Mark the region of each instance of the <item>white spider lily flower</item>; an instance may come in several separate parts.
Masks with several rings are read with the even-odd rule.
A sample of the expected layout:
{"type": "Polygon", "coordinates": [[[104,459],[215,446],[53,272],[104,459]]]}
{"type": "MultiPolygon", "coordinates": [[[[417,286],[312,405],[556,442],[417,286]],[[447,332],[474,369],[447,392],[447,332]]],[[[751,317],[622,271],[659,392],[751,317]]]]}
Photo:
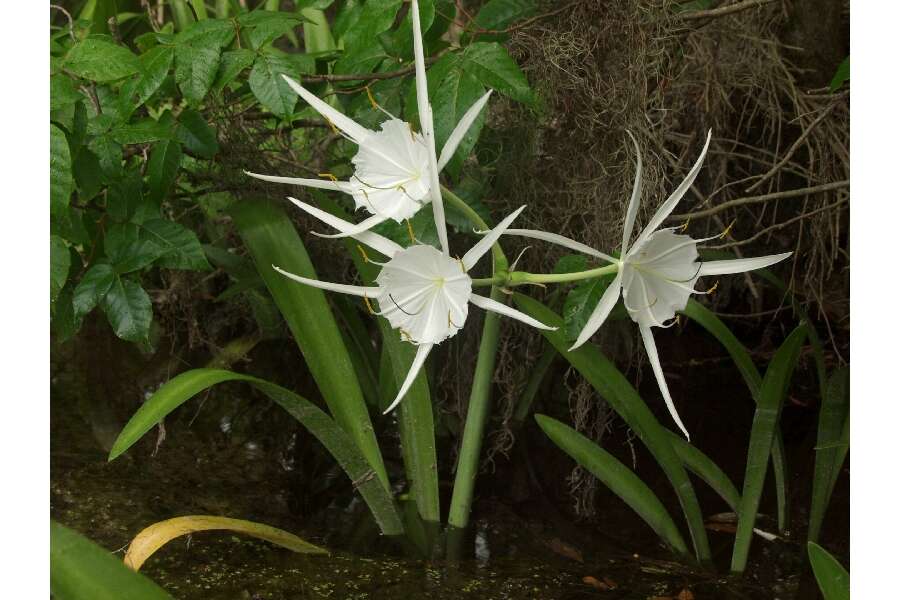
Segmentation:
{"type": "Polygon", "coordinates": [[[325,237],[344,237],[366,230],[390,219],[400,222],[411,217],[427,203],[432,202],[439,240],[444,253],[448,254],[447,234],[438,174],[452,157],[463,138],[491,96],[490,90],[470,107],[456,126],[442,149],[440,157],[436,156],[432,111],[428,99],[423,45],[417,4],[414,0],[412,7],[417,100],[422,133],[415,133],[410,124],[394,117],[382,109],[390,118],[381,124],[381,131],[373,131],[359,124],[314,95],[288,76],[282,75],[293,90],[348,139],[360,147],[352,161],[355,171],[348,181],[264,175],[246,172],[250,176],[266,181],[339,191],[353,196],[357,209],[363,209],[372,215],[349,230],[325,237]]]}
{"type": "Polygon", "coordinates": [[[368,306],[371,300],[377,300],[379,311],[373,313],[386,317],[393,329],[399,330],[402,339],[418,346],[414,361],[397,395],[385,413],[390,412],[404,397],[434,346],[456,334],[464,325],[468,315],[469,304],[507,316],[541,329],[554,329],[509,306],[472,292],[472,281],[469,272],[481,257],[485,255],[525,207],[520,208],[507,217],[481,239],[461,258],[453,258],[429,245],[417,244],[405,248],[372,231],[356,231],[354,225],[297,199],[289,198],[295,205],[343,233],[353,231],[350,236],[384,254],[389,259],[384,263],[378,263],[382,268],[373,286],[358,286],[319,281],[293,274],[273,265],[278,272],[298,282],[317,288],[364,297],[368,306]]]}
{"type": "Polygon", "coordinates": [[[699,262],[697,244],[714,238],[695,240],[688,236],[676,233],[678,228],[659,228],[693,183],[700,169],[711,140],[711,130],[700,155],[684,180],[658,209],[633,244],[629,245],[640,201],[642,163],[637,142],[629,132],[637,153],[636,175],[625,218],[619,260],[564,236],[541,231],[510,229],[506,234],[546,240],[618,265],[618,273],[605,291],[571,349],[579,348],[600,328],[621,296],[631,319],[637,323],[657,382],[671,416],[688,440],[689,436],[676,410],[664,377],[651,327],[668,327],[675,323],[676,312],[683,310],[692,294],[706,294],[712,290],[698,291],[694,287],[699,277],[740,273],[770,266],[789,257],[791,252],[753,258],[699,262]]]}

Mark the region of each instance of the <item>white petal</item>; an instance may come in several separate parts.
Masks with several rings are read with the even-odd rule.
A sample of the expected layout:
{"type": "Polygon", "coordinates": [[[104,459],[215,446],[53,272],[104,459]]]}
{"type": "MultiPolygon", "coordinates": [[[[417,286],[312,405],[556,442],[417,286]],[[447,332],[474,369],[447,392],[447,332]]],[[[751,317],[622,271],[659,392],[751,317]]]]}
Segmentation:
{"type": "Polygon", "coordinates": [[[710,129],[705,144],[700,155],[688,174],[682,182],[660,207],[640,234],[632,249],[640,246],[647,237],[655,231],[672,212],[680,200],[693,183],[701,167],[711,140],[711,131],[710,129]]]}
{"type": "MultiPolygon", "coordinates": [[[[352,237],[390,258],[394,256],[394,254],[403,248],[394,242],[378,234],[370,231],[364,231],[354,234],[352,237]]],[[[292,197],[287,198],[298,207],[306,212],[338,230],[344,233],[352,229],[354,225],[329,213],[292,197]]]]}
{"type": "Polygon", "coordinates": [[[334,190],[346,193],[352,193],[354,186],[351,182],[335,181],[324,179],[298,178],[279,176],[266,175],[245,171],[245,174],[258,179],[270,182],[308,187],[319,189],[334,190]]]}
{"type": "Polygon", "coordinates": [[[304,88],[297,82],[286,75],[282,74],[283,77],[292,89],[318,112],[351,138],[358,144],[362,143],[372,132],[366,128],[360,125],[334,108],[304,88]]]}
{"type": "Polygon", "coordinates": [[[437,234],[444,254],[449,256],[449,248],[444,208],[440,188],[435,143],[432,111],[429,101],[419,9],[417,0],[412,0],[411,10],[413,31],[415,70],[416,74],[415,78],[419,118],[423,136],[429,151],[429,188],[437,234]]]}
{"type": "Polygon", "coordinates": [[[640,198],[642,187],[642,163],[641,152],[637,141],[631,132],[626,130],[626,131],[634,144],[636,153],[636,173],[632,193],[627,210],[624,224],[621,251],[621,255],[626,256],[628,249],[628,243],[631,237],[637,212],[640,202],[640,198]]]}
{"type": "Polygon", "coordinates": [[[649,359],[660,390],[662,394],[667,407],[676,424],[684,434],[689,441],[689,435],[678,414],[671,397],[666,383],[659,359],[657,350],[650,326],[639,323],[639,327],[647,354],[649,359]]]}
{"type": "Polygon", "coordinates": [[[534,327],[540,329],[553,331],[559,328],[546,325],[522,312],[487,297],[481,296],[473,293],[470,298],[471,303],[485,310],[491,311],[517,320],[534,327]]]}
{"type": "Polygon", "coordinates": [[[507,229],[514,219],[525,209],[525,204],[504,219],[495,227],[486,233],[461,259],[466,271],[470,270],[484,254],[488,252],[492,246],[507,229]]]}
{"type": "Polygon", "coordinates": [[[594,249],[584,244],[558,234],[538,230],[518,229],[508,229],[504,235],[511,235],[542,240],[566,247],[573,250],[596,257],[608,262],[614,263],[618,261],[609,255],[594,249]]]}
{"type": "Polygon", "coordinates": [[[389,407],[385,410],[383,414],[391,412],[400,402],[408,391],[425,362],[434,344],[420,344],[418,348],[410,369],[396,397],[389,407]]]}
{"type": "Polygon", "coordinates": [[[471,126],[477,118],[494,90],[490,90],[485,94],[469,108],[453,130],[443,148],[437,163],[438,171],[441,171],[452,158],[458,146],[471,126]]]}
{"type": "Polygon", "coordinates": [[[427,139],[429,135],[433,136],[433,120],[429,103],[423,44],[418,3],[417,0],[413,0],[411,6],[411,17],[413,29],[414,56],[415,66],[415,79],[419,117],[422,133],[427,139]]]}
{"type": "Polygon", "coordinates": [[[568,351],[575,350],[586,342],[602,325],[614,307],[619,298],[621,290],[622,273],[620,270],[609,286],[604,292],[595,308],[574,344],[568,351]]]}
{"type": "Polygon", "coordinates": [[[358,235],[367,231],[373,227],[387,220],[387,217],[379,215],[374,215],[365,219],[361,222],[355,225],[351,225],[349,229],[336,234],[323,234],[312,232],[316,236],[324,238],[330,238],[355,237],[358,235]]]}
{"type": "Polygon", "coordinates": [[[372,298],[376,298],[379,292],[379,287],[370,287],[350,285],[327,282],[307,278],[290,273],[274,265],[272,265],[276,271],[289,278],[300,283],[313,287],[325,290],[338,292],[358,296],[372,298]]]}
{"type": "Polygon", "coordinates": [[[702,262],[699,274],[700,276],[711,275],[719,275],[741,273],[766,267],[777,263],[789,257],[793,252],[787,252],[781,254],[750,258],[702,262]]]}

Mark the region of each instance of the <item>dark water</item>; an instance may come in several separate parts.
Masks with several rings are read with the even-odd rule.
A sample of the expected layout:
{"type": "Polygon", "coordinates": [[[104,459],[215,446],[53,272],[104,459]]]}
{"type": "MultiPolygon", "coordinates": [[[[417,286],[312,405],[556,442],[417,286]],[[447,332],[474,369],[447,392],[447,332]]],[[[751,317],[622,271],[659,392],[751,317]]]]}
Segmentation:
{"type": "MultiPolygon", "coordinates": [[[[171,541],[147,561],[142,570],[180,599],[293,599],[482,598],[486,599],[651,598],[808,598],[799,543],[787,541],[771,543],[754,542],[753,569],[741,581],[675,564],[648,529],[616,498],[601,496],[603,510],[594,524],[575,522],[552,500],[566,497],[558,480],[543,480],[547,498],[512,501],[486,480],[475,507],[475,526],[466,539],[467,558],[460,562],[416,559],[400,545],[381,538],[349,488],[349,483],[278,408],[266,405],[241,385],[225,385],[190,401],[167,419],[164,439],[157,445],[158,431],[152,431],[124,456],[109,464],[105,459],[109,446],[142,397],[172,373],[187,368],[167,358],[141,356],[131,348],[101,334],[85,342],[54,348],[51,396],[51,516],[121,555],[133,535],[152,523],[181,515],[206,514],[253,520],[280,527],[332,550],[331,556],[302,556],[260,541],[220,532],[207,532],[171,541]]],[[[717,561],[726,567],[733,534],[709,532],[717,561]]],[[[647,480],[654,489],[665,484],[651,478],[647,480]]],[[[709,499],[697,484],[704,507],[709,499]]]]}

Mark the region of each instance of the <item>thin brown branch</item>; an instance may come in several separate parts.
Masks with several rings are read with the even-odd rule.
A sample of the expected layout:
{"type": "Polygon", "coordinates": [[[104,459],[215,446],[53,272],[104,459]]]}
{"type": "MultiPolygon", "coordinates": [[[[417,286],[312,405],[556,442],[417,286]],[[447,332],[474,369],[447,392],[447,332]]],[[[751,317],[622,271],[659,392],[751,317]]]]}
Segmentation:
{"type": "Polygon", "coordinates": [[[725,202],[714,207],[689,213],[676,214],[670,215],[670,219],[682,220],[692,218],[702,218],[711,216],[733,207],[737,206],[767,202],[777,200],[797,197],[849,187],[849,180],[838,181],[816,186],[778,192],[756,196],[745,197],[725,202]]]}
{"type": "Polygon", "coordinates": [[[731,248],[748,244],[776,230],[784,228],[803,220],[838,207],[848,202],[850,198],[844,197],[836,202],[802,214],[783,222],[768,227],[758,232],[749,238],[742,240],[724,244],[708,247],[712,250],[731,248]]]}
{"type": "Polygon", "coordinates": [[[59,5],[55,4],[50,4],[50,8],[60,11],[66,18],[68,22],[69,32],[70,37],[73,41],[77,41],[77,39],[74,30],[74,24],[72,15],[63,7],[59,5]]]}
{"type": "MultiPolygon", "coordinates": [[[[332,74],[310,75],[302,76],[302,81],[311,82],[333,82],[366,81],[383,80],[401,77],[413,73],[416,65],[412,64],[407,67],[393,71],[363,74],[332,74]]],[[[430,65],[437,61],[441,55],[425,59],[426,65],[430,65]]]]}
{"type": "Polygon", "coordinates": [[[827,108],[806,128],[778,162],[756,182],[745,190],[748,193],[756,189],[776,174],[791,158],[809,136],[818,124],[822,122],[831,112],[838,103],[833,103],[827,108]]]}
{"type": "Polygon", "coordinates": [[[711,9],[686,12],[680,15],[683,20],[690,20],[703,19],[720,17],[730,15],[748,9],[765,5],[775,0],[744,0],[744,1],[711,9]]]}

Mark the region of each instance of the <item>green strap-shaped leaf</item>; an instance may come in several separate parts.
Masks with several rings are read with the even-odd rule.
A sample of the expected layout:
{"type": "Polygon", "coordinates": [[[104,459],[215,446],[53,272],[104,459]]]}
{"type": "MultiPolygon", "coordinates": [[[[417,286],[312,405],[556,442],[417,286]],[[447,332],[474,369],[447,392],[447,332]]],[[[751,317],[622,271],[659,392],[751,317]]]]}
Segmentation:
{"type": "Polygon", "coordinates": [[[846,569],[830,554],[814,542],[808,542],[807,547],[809,559],[820,590],[825,600],[850,600],[850,576],[846,569]]]}
{"type": "MultiPolygon", "coordinates": [[[[592,344],[586,344],[573,352],[569,352],[570,345],[562,329],[540,332],[556,349],[598,392],[632,429],[647,447],[665,473],[676,492],[691,533],[695,554],[700,562],[709,562],[710,552],[702,515],[696,495],[681,460],[673,448],[668,431],[657,420],[637,392],[620,371],[592,344]]],[[[516,305],[527,314],[546,324],[562,328],[564,323],[561,317],[538,301],[520,294],[514,294],[516,305]]]]}
{"type": "MultiPolygon", "coordinates": [[[[399,407],[399,429],[407,478],[421,518],[425,521],[436,523],[440,521],[440,509],[439,486],[432,403],[426,374],[424,368],[416,378],[399,407]]],[[[387,356],[391,375],[394,384],[392,394],[398,390],[405,378],[413,359],[415,352],[413,345],[401,341],[398,332],[392,329],[384,318],[377,318],[382,334],[383,356],[387,356]]],[[[360,274],[367,285],[372,284],[379,270],[362,257],[357,248],[357,241],[345,237],[344,243],[360,274]]],[[[350,220],[348,215],[333,201],[317,191],[315,195],[323,209],[345,220],[350,220]]],[[[380,256],[376,250],[367,247],[367,255],[374,258],[380,256]]],[[[385,399],[390,402],[392,397],[385,399]]]]}
{"type": "Polygon", "coordinates": [[[131,600],[174,600],[172,596],[148,578],[127,568],[113,553],[101,547],[74,531],[51,520],[50,527],[50,586],[52,596],[57,600],[120,600],[124,598],[131,600]]]}
{"type": "Polygon", "coordinates": [[[389,486],[387,475],[365,402],[348,353],[323,291],[290,280],[274,270],[273,265],[295,274],[315,279],[317,276],[304,246],[293,225],[282,210],[269,202],[252,200],[237,204],[230,209],[236,226],[255,263],[259,273],[293,333],[309,368],[336,422],[346,431],[372,467],[386,490],[389,486]]]}
{"type": "Polygon", "coordinates": [[[550,417],[538,414],[534,417],[541,428],[555,444],[596,477],[639,515],[675,553],[684,556],[689,556],[689,551],[677,527],[671,517],[657,497],[641,479],[612,455],[572,428],[550,417]]]}
{"type": "MultiPolygon", "coordinates": [[[[680,312],[700,325],[716,338],[728,352],[744,379],[756,403],[762,382],[762,378],[745,346],[737,339],[731,331],[717,316],[695,300],[689,299],[685,309],[680,312]]],[[[778,424],[771,453],[776,492],[778,529],[783,534],[787,528],[788,510],[788,490],[787,463],[783,437],[778,424]]]]}
{"type": "Polygon", "coordinates": [[[757,406],[752,426],[740,506],[738,512],[739,517],[731,568],[732,572],[741,572],[745,569],[768,464],[768,457],[772,448],[785,396],[803,344],[807,337],[807,326],[802,323],[791,333],[778,350],[769,365],[761,385],[757,400],[757,406]]]}
{"type": "Polygon", "coordinates": [[[402,534],[402,524],[392,497],[348,435],[324,412],[306,399],[276,384],[250,376],[217,369],[195,369],[179,375],[162,386],[151,398],[144,402],[121,431],[110,452],[109,459],[113,460],[124,452],[167,415],[190,398],[216,384],[228,381],[241,381],[249,383],[275,402],[295,418],[320,441],[352,480],[369,507],[382,530],[387,535],[402,534]]]}
{"type": "Polygon", "coordinates": [[[819,537],[830,498],[849,448],[849,401],[850,371],[849,367],[838,368],[832,375],[822,400],[819,418],[808,535],[808,541],[816,542],[819,537]]]}
{"type": "Polygon", "coordinates": [[[671,443],[687,469],[705,481],[726,503],[733,511],[737,512],[740,501],[740,494],[728,476],[707,455],[685,440],[681,435],[670,431],[669,435],[671,443]]]}

